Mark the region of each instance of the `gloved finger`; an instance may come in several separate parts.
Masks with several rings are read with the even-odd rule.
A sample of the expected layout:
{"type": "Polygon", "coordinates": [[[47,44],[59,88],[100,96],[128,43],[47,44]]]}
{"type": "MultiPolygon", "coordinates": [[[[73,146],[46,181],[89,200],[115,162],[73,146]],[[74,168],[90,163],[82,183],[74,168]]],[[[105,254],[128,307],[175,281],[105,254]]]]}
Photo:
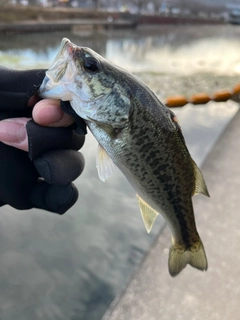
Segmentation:
{"type": "Polygon", "coordinates": [[[43,154],[39,157],[34,160],[34,164],[39,173],[44,179],[44,180],[50,184],[67,185],[78,177],[82,172],[84,168],[85,162],[83,155],[79,152],[74,150],[52,150],[43,154]]]}
{"type": "Polygon", "coordinates": [[[29,156],[31,160],[37,157],[42,153],[46,152],[52,149],[72,149],[77,150],[81,148],[85,140],[85,136],[78,135],[70,128],[57,128],[45,127],[37,125],[34,121],[28,118],[13,118],[11,119],[7,119],[0,121],[0,141],[8,145],[25,151],[29,151],[29,156]]]}
{"type": "Polygon", "coordinates": [[[45,75],[45,70],[31,69],[33,70],[17,70],[6,68],[1,68],[1,77],[0,81],[1,95],[1,101],[0,110],[12,111],[13,112],[25,109],[29,103],[29,99],[37,94],[37,90],[42,82],[45,75]]]}
{"type": "Polygon", "coordinates": [[[77,129],[76,127],[76,132],[81,135],[85,135],[87,132],[86,128],[86,124],[84,120],[76,114],[76,113],[71,106],[70,102],[68,101],[61,101],[60,105],[64,113],[68,114],[73,117],[76,123],[77,129]]]}
{"type": "Polygon", "coordinates": [[[1,182],[0,185],[0,198],[1,200],[0,205],[8,204],[15,208],[20,210],[25,209],[29,209],[33,207],[29,199],[31,191],[37,180],[38,180],[39,174],[33,163],[29,158],[27,153],[18,149],[10,147],[0,142],[0,164],[1,162],[0,171],[1,182]]]}
{"type": "Polygon", "coordinates": [[[60,100],[52,99],[44,99],[38,102],[37,102],[33,109],[32,116],[34,121],[40,125],[44,126],[59,127],[66,127],[74,123],[74,118],[69,115],[63,112],[63,111],[60,107],[60,100]]]}
{"type": "Polygon", "coordinates": [[[8,203],[3,202],[5,201],[0,200],[0,207],[7,204],[8,203]]]}
{"type": "Polygon", "coordinates": [[[74,205],[78,198],[78,193],[77,189],[73,183],[63,186],[55,185],[51,185],[44,181],[39,181],[32,190],[31,196],[31,200],[33,207],[34,207],[46,210],[57,213],[61,215],[65,213],[68,209],[74,205]]]}
{"type": "Polygon", "coordinates": [[[32,160],[38,157],[42,154],[51,150],[56,149],[68,149],[79,150],[83,145],[85,140],[85,136],[79,135],[69,127],[67,128],[60,128],[44,127],[37,124],[32,120],[26,124],[29,146],[29,156],[31,160],[32,160]]]}
{"type": "Polygon", "coordinates": [[[26,126],[27,122],[31,119],[27,118],[10,118],[12,119],[7,119],[0,121],[0,141],[10,146],[12,146],[24,151],[28,151],[28,138],[26,130],[26,126]]]}
{"type": "Polygon", "coordinates": [[[36,207],[61,214],[70,208],[76,201],[78,197],[78,193],[75,186],[72,183],[64,186],[54,185],[50,185],[46,182],[39,179],[39,174],[33,163],[29,158],[27,153],[0,143],[0,163],[1,161],[0,172],[1,181],[0,188],[0,206],[8,204],[17,209],[21,210],[36,207]]]}

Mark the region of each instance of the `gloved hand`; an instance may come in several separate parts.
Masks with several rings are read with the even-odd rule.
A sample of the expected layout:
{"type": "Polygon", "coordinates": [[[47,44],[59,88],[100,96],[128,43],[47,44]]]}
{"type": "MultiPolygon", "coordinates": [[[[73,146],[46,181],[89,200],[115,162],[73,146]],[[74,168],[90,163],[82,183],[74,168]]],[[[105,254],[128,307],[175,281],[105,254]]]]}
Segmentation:
{"type": "MultiPolygon", "coordinates": [[[[32,120],[27,123],[26,127],[27,131],[29,152],[26,152],[0,142],[0,206],[8,204],[18,209],[29,209],[35,207],[62,214],[68,210],[76,201],[78,197],[78,192],[72,181],[80,175],[84,166],[84,158],[77,150],[81,148],[84,142],[86,130],[84,122],[79,121],[78,126],[81,125],[82,136],[76,133],[73,126],[66,128],[60,128],[44,127],[37,124],[32,120]]],[[[0,120],[12,118],[31,118],[33,109],[28,106],[31,102],[33,106],[38,101],[37,90],[45,75],[45,70],[31,70],[19,71],[0,68],[0,120]]],[[[1,123],[0,125],[0,138],[1,136],[1,123]]]]}

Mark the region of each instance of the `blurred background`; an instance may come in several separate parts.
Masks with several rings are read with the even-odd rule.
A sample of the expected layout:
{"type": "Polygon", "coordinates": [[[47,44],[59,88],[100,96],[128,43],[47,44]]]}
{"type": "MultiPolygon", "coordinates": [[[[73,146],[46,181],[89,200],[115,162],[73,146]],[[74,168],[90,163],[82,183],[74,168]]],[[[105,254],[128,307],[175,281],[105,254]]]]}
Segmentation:
{"type": "MultiPolygon", "coordinates": [[[[231,90],[239,82],[240,64],[240,0],[188,0],[148,1],[144,0],[122,1],[96,0],[0,0],[0,65],[18,69],[41,68],[48,68],[56,55],[62,38],[67,37],[77,45],[90,47],[112,62],[125,68],[134,73],[154,91],[161,101],[172,95],[180,94],[188,97],[199,92],[210,94],[222,89],[231,90]]],[[[140,214],[134,192],[120,172],[116,171],[105,184],[98,179],[95,163],[97,144],[89,132],[82,151],[86,159],[86,169],[76,183],[80,194],[78,202],[63,218],[41,210],[18,211],[6,206],[0,208],[0,296],[0,320],[24,320],[37,319],[54,320],[100,320],[116,296],[122,292],[152,246],[164,227],[164,221],[159,216],[150,235],[146,233],[140,214]]],[[[215,143],[238,110],[238,103],[223,103],[217,104],[211,102],[203,106],[193,106],[189,104],[182,108],[173,109],[180,121],[190,152],[197,163],[201,165],[215,143]]],[[[158,271],[168,277],[167,256],[165,269],[158,271]]]]}

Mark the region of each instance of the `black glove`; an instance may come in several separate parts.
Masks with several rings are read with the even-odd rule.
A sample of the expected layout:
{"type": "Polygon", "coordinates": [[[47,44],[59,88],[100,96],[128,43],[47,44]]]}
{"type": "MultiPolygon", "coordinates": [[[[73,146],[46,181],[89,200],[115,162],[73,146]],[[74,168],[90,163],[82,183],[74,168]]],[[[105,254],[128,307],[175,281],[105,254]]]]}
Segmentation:
{"type": "MultiPolygon", "coordinates": [[[[29,153],[20,150],[6,145],[0,142],[0,206],[8,204],[18,209],[29,209],[35,207],[62,214],[68,210],[76,201],[78,197],[78,193],[76,188],[71,182],[81,174],[84,166],[84,159],[81,153],[76,151],[82,147],[86,136],[77,134],[74,130],[74,126],[67,128],[52,128],[39,126],[32,119],[26,126],[28,135],[29,145],[29,153]]],[[[45,70],[32,70],[18,71],[4,68],[0,68],[0,120],[8,118],[19,117],[31,117],[32,108],[27,107],[28,99],[36,93],[45,75],[45,70]]],[[[86,132],[85,123],[80,121],[82,129],[78,132],[86,132]]]]}

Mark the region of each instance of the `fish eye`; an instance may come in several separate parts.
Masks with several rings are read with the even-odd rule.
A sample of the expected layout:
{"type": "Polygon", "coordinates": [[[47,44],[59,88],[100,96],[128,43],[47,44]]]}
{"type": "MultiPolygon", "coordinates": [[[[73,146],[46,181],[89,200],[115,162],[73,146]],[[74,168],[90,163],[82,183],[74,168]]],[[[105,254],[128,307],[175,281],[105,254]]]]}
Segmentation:
{"type": "Polygon", "coordinates": [[[84,62],[83,66],[85,71],[91,72],[95,72],[99,70],[99,65],[98,61],[94,58],[90,57],[91,58],[87,58],[84,62]]]}

